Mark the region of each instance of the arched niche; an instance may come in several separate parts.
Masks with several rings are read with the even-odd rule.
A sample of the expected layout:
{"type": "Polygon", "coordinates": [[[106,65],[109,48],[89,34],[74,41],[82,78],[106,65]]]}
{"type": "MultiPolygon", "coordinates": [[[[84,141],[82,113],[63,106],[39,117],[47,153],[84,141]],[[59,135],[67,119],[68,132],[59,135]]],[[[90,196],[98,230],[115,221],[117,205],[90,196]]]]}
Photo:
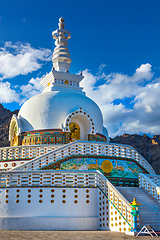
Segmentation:
{"type": "Polygon", "coordinates": [[[77,110],[68,115],[66,119],[64,124],[66,131],[70,131],[69,127],[70,123],[75,123],[79,125],[80,129],[80,139],[83,140],[88,140],[88,134],[95,134],[95,128],[94,123],[90,115],[85,112],[82,108],[81,108],[77,110]]]}
{"type": "Polygon", "coordinates": [[[9,138],[10,144],[11,146],[15,146],[19,145],[18,137],[19,133],[19,127],[18,120],[16,115],[13,115],[10,123],[9,132],[9,138]]]}

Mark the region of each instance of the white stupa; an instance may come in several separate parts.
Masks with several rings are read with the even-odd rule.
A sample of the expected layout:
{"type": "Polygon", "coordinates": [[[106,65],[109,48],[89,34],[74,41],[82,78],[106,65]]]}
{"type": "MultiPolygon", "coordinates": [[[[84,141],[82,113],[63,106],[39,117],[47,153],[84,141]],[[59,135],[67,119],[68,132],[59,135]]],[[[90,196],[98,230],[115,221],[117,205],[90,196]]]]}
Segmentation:
{"type": "MultiPolygon", "coordinates": [[[[99,134],[103,137],[108,141],[109,139],[107,130],[103,126],[103,119],[101,111],[97,104],[92,100],[86,96],[86,94],[79,85],[80,82],[83,78],[83,76],[69,73],[69,71],[71,60],[68,48],[67,49],[68,41],[67,41],[70,37],[70,33],[64,29],[64,19],[60,17],[59,22],[59,29],[58,29],[52,33],[54,39],[56,39],[55,43],[56,47],[55,47],[52,60],[53,64],[52,71],[43,78],[42,78],[40,83],[44,88],[43,92],[31,98],[23,104],[19,112],[17,120],[17,124],[18,129],[17,133],[20,135],[25,132],[32,131],[44,130],[49,129],[60,129],[64,132],[71,132],[70,125],[71,123],[75,123],[80,129],[80,134],[78,139],[83,140],[88,140],[88,134],[94,135],[99,134]]],[[[16,117],[15,116],[12,122],[11,120],[10,133],[10,140],[14,139],[13,138],[13,128],[16,117]]]]}
{"type": "Polygon", "coordinates": [[[88,98],[79,86],[79,82],[83,79],[83,76],[69,73],[71,60],[67,46],[70,33],[64,29],[64,20],[59,18],[59,29],[53,32],[53,37],[56,41],[56,47],[53,54],[53,70],[40,81],[44,88],[42,93],[29,99],[20,109],[18,117],[13,115],[10,125],[9,132],[10,146],[0,148],[0,184],[0,230],[7,230],[75,230],[97,230],[123,232],[131,234],[137,231],[139,227],[150,224],[155,230],[160,231],[160,204],[160,176],[156,175],[152,167],[140,153],[131,146],[123,144],[109,143],[107,130],[103,126],[103,120],[101,111],[95,102],[88,98]],[[139,217],[139,205],[142,206],[139,217]]]}

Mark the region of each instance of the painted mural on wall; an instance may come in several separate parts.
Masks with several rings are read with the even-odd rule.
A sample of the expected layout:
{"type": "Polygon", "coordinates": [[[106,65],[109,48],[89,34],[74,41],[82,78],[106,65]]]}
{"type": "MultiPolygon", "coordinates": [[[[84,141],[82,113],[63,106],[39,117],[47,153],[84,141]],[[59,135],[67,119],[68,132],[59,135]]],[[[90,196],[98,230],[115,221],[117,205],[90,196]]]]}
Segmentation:
{"type": "Polygon", "coordinates": [[[113,177],[132,178],[137,178],[139,173],[142,173],[143,171],[136,163],[129,161],[116,160],[106,159],[86,158],[75,158],[62,163],[61,162],[60,169],[61,170],[98,170],[104,174],[104,175],[109,174],[109,176],[113,177]]]}

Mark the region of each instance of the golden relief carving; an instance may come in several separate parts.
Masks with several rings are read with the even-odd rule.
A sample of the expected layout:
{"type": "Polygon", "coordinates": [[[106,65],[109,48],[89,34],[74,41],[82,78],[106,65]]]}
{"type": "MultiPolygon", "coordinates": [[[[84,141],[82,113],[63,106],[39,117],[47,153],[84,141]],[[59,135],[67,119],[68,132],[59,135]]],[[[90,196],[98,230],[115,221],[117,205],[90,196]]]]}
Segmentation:
{"type": "Polygon", "coordinates": [[[78,124],[76,123],[70,123],[69,126],[69,128],[71,132],[71,141],[76,141],[74,140],[80,139],[80,128],[78,124]]]}

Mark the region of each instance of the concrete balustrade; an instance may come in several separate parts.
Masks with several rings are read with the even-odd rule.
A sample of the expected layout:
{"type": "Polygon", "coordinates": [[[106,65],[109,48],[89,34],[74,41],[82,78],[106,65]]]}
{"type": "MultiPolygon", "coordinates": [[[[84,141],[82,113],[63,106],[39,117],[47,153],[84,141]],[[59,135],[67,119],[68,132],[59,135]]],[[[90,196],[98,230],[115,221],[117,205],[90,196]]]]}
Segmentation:
{"type": "MultiPolygon", "coordinates": [[[[43,155],[44,154],[48,153],[53,150],[59,148],[59,145],[40,145],[34,146],[36,145],[32,145],[30,146],[22,146],[10,147],[6,147],[0,148],[0,170],[9,170],[16,166],[19,166],[25,162],[27,162],[32,159],[43,155]]],[[[61,146],[63,146],[62,144],[61,146]]]]}
{"type": "Polygon", "coordinates": [[[139,187],[143,188],[150,194],[160,202],[160,176],[158,175],[154,175],[144,174],[140,173],[139,176],[139,187]]]}
{"type": "Polygon", "coordinates": [[[150,173],[153,174],[155,173],[153,169],[149,163],[133,148],[129,146],[118,144],[95,142],[76,141],[60,147],[54,150],[50,150],[49,153],[44,153],[44,154],[40,156],[35,158],[27,163],[25,163],[22,165],[13,169],[18,170],[22,170],[26,171],[31,170],[37,170],[47,165],[64,158],[72,155],[76,156],[77,155],[87,155],[102,156],[100,155],[107,156],[113,156],[118,157],[131,158],[133,159],[141,165],[145,169],[150,173]]]}

